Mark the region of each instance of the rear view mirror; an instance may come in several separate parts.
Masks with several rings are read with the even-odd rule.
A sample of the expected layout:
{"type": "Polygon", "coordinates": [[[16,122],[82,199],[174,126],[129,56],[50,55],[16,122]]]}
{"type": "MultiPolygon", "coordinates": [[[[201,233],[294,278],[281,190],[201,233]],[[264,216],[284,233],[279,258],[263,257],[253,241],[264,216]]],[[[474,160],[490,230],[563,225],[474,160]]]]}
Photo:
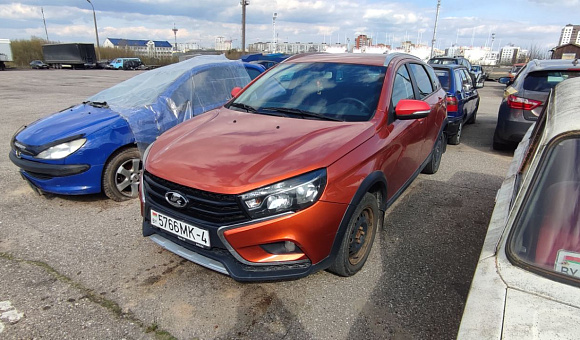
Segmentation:
{"type": "Polygon", "coordinates": [[[403,120],[416,119],[423,118],[428,116],[431,110],[430,104],[420,100],[404,99],[398,102],[395,109],[396,118],[403,120]]]}
{"type": "Polygon", "coordinates": [[[234,97],[235,97],[241,92],[242,88],[240,87],[234,87],[231,91],[231,96],[234,97]]]}
{"type": "Polygon", "coordinates": [[[508,85],[512,82],[511,81],[510,77],[502,77],[498,79],[498,82],[502,84],[508,85]]]}

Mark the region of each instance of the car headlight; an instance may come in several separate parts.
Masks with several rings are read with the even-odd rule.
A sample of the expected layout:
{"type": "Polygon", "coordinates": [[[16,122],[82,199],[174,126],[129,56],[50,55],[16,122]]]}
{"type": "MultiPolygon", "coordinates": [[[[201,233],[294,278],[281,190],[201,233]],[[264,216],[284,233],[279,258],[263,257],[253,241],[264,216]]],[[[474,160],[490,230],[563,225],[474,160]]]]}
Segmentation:
{"type": "Polygon", "coordinates": [[[290,211],[297,211],[308,207],[315,203],[320,197],[325,187],[327,178],[326,169],[321,169],[302,175],[271,185],[240,195],[244,207],[252,218],[258,218],[290,211]]]}
{"type": "Polygon", "coordinates": [[[73,153],[83,146],[86,142],[86,138],[82,138],[56,145],[49,148],[39,153],[35,158],[46,159],[61,159],[73,153]]]}

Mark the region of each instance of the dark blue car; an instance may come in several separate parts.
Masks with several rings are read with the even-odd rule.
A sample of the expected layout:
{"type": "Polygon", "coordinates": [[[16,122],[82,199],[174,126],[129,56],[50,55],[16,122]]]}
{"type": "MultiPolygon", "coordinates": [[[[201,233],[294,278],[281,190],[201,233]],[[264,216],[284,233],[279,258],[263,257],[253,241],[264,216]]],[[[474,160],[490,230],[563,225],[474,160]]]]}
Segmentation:
{"type": "Polygon", "coordinates": [[[476,116],[479,104],[479,95],[477,90],[473,83],[472,78],[467,68],[461,65],[438,65],[432,64],[436,74],[442,86],[447,92],[446,100],[448,116],[447,135],[449,144],[458,145],[460,141],[464,124],[473,124],[476,120],[476,116]]]}
{"type": "Polygon", "coordinates": [[[182,62],[143,73],[97,94],[85,102],[39,120],[17,131],[11,142],[12,149],[9,156],[12,162],[19,167],[23,177],[39,193],[77,195],[103,192],[113,200],[119,201],[137,197],[141,163],[141,152],[162,133],[181,122],[222,105],[231,98],[231,90],[235,87],[243,87],[265,70],[263,66],[229,60],[222,56],[200,56],[182,62]]]}

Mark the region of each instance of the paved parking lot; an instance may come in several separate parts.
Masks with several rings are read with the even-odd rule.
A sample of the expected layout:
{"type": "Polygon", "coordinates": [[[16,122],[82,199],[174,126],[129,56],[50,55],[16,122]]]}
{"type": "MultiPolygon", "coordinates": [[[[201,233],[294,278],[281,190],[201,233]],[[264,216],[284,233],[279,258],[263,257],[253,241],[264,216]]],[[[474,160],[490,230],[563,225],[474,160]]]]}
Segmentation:
{"type": "Polygon", "coordinates": [[[243,284],[184,260],[142,237],[138,200],[116,203],[100,195],[80,197],[39,197],[32,192],[8,158],[10,137],[20,126],[84,100],[90,95],[137,74],[130,71],[89,70],[85,71],[50,70],[46,71],[7,71],[1,73],[0,110],[0,183],[3,193],[0,198],[0,339],[38,338],[63,339],[219,338],[358,339],[365,338],[410,339],[451,339],[455,337],[473,273],[496,196],[513,154],[492,151],[491,141],[502,90],[501,85],[489,81],[481,91],[481,102],[476,124],[465,126],[460,146],[448,146],[437,175],[421,175],[386,214],[385,223],[375,242],[371,255],[363,270],[353,277],[341,278],[324,271],[299,280],[282,282],[243,284]]]}

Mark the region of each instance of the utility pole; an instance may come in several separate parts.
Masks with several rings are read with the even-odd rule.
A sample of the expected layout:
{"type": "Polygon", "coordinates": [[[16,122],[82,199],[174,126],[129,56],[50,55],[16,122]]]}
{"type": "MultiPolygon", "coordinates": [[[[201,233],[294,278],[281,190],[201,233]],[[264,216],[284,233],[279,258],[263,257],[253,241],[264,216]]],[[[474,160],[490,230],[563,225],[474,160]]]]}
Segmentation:
{"type": "Polygon", "coordinates": [[[176,33],[177,35],[178,30],[175,25],[175,24],[174,22],[174,26],[172,30],[174,33],[175,43],[174,48],[174,52],[177,52],[178,51],[177,46],[176,33]]]}
{"type": "Polygon", "coordinates": [[[91,5],[93,12],[95,29],[97,48],[97,61],[100,60],[100,49],[98,33],[96,16],[95,12],[94,7],[90,0],[87,0],[87,2],[91,5]]]}
{"type": "Polygon", "coordinates": [[[430,55],[431,59],[433,56],[434,51],[434,47],[436,40],[436,34],[438,19],[441,1],[442,0],[438,0],[437,5],[436,16],[433,34],[431,50],[430,55]]]}
{"type": "Polygon", "coordinates": [[[273,23],[273,45],[272,52],[275,53],[276,53],[277,48],[277,44],[276,27],[276,22],[277,14],[275,11],[273,14],[272,25],[273,23]]]}
{"type": "Polygon", "coordinates": [[[246,5],[247,7],[250,3],[249,0],[240,0],[240,4],[242,5],[242,52],[244,53],[246,50],[245,38],[246,22],[246,5]]]}
{"type": "Polygon", "coordinates": [[[43,20],[46,36],[47,43],[48,42],[50,42],[49,39],[47,31],[47,28],[44,14],[43,9],[43,7],[41,7],[41,9],[43,20]]]}

